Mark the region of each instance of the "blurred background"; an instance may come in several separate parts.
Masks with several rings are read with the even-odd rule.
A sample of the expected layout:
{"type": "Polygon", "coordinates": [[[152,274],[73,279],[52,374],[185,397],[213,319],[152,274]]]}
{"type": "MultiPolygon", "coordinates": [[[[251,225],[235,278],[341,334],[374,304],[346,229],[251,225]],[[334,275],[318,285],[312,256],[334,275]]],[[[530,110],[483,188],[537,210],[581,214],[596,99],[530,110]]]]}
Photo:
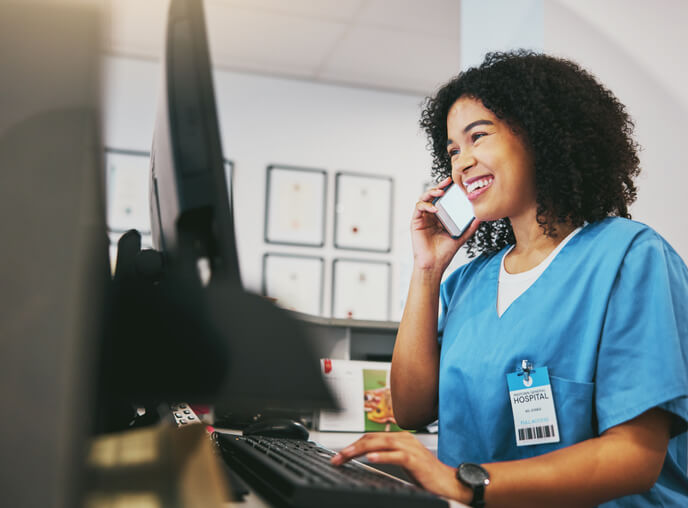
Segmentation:
{"type": "MultiPolygon", "coordinates": [[[[684,146],[687,138],[688,68],[685,57],[688,41],[684,23],[688,16],[688,1],[675,0],[299,0],[205,0],[205,4],[224,154],[233,165],[235,223],[244,286],[260,293],[264,280],[263,256],[267,253],[322,258],[321,315],[331,316],[334,260],[342,258],[390,263],[388,314],[372,318],[399,320],[412,264],[407,223],[416,200],[430,180],[430,156],[418,124],[423,99],[462,69],[479,63],[487,51],[527,48],[573,59],[593,73],[625,103],[636,124],[636,137],[642,148],[638,200],[631,209],[634,219],[649,224],[667,238],[683,258],[688,260],[688,215],[685,210],[688,160],[684,146]],[[266,241],[264,228],[266,209],[266,167],[271,164],[319,169],[326,172],[325,234],[322,246],[277,245],[266,241]],[[388,252],[365,252],[334,247],[335,172],[345,171],[393,178],[391,217],[391,246],[388,252]]],[[[104,0],[107,14],[105,51],[104,136],[108,150],[141,152],[143,157],[150,147],[158,92],[166,0],[104,0]]],[[[139,175],[128,178],[129,198],[147,216],[147,163],[139,175]],[[132,187],[144,186],[136,198],[132,187]]],[[[454,266],[467,260],[460,251],[454,266]]],[[[279,302],[298,309],[300,302],[279,302]]]]}

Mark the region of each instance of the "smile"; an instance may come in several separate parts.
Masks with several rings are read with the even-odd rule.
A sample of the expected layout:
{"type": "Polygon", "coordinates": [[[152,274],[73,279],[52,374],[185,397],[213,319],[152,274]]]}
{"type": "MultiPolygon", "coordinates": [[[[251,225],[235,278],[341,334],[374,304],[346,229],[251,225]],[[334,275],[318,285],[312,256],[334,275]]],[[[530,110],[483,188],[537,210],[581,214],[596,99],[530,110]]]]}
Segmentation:
{"type": "Polygon", "coordinates": [[[471,200],[475,198],[481,194],[490,187],[493,181],[494,181],[494,177],[490,175],[491,176],[480,177],[476,179],[467,181],[465,185],[468,199],[471,200]]]}

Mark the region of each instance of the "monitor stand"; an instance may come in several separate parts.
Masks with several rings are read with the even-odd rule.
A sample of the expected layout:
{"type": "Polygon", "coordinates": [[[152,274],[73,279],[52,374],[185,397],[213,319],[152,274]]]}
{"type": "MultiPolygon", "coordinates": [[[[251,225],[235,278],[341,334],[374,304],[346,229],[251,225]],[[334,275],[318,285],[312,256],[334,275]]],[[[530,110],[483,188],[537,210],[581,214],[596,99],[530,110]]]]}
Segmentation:
{"type": "Polygon", "coordinates": [[[118,240],[118,252],[112,287],[108,333],[102,350],[99,405],[96,429],[100,432],[110,432],[153,423],[158,420],[158,407],[169,402],[183,400],[201,403],[214,401],[227,374],[230,354],[228,341],[214,324],[207,305],[205,290],[189,277],[176,277],[174,271],[166,270],[160,253],[152,249],[141,250],[141,233],[131,229],[118,240]],[[146,408],[145,417],[137,416],[135,408],[146,408]]]}

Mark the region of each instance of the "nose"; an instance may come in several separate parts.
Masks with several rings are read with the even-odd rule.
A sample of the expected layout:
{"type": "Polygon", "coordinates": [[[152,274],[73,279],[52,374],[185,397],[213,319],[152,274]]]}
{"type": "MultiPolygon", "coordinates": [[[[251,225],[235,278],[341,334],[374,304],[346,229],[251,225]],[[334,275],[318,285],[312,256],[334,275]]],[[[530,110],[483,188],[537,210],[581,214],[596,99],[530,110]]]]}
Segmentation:
{"type": "Polygon", "coordinates": [[[458,158],[455,159],[453,164],[452,171],[452,179],[457,182],[461,180],[461,174],[464,173],[470,169],[475,166],[476,162],[472,154],[471,149],[462,151],[458,158]]]}

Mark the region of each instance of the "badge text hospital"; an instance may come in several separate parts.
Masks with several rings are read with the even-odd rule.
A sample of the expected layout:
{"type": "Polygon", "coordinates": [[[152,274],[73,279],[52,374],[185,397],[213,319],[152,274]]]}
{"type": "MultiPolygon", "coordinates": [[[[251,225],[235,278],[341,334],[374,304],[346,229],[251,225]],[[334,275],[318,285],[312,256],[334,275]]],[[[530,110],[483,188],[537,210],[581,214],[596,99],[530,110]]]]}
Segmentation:
{"type": "Polygon", "coordinates": [[[515,436],[517,446],[524,446],[549,443],[555,443],[560,441],[558,426],[548,371],[546,367],[533,368],[530,362],[524,360],[520,369],[516,372],[507,375],[511,405],[514,419],[515,436]]]}

